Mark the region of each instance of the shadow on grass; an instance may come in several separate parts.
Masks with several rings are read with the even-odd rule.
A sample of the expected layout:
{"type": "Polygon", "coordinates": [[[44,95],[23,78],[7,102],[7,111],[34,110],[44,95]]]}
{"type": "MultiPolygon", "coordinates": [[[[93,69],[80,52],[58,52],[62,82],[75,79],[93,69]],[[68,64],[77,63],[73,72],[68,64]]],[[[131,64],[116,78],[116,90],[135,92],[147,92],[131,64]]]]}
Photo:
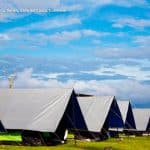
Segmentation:
{"type": "Polygon", "coordinates": [[[95,146],[95,143],[88,143],[88,144],[84,142],[83,143],[81,142],[76,144],[74,143],[68,143],[67,146],[69,149],[77,149],[82,150],[80,149],[84,150],[82,149],[89,150],[118,150],[116,149],[115,149],[110,145],[109,144],[107,145],[108,144],[104,145],[103,144],[101,145],[99,141],[95,146]]]}
{"type": "Polygon", "coordinates": [[[0,141],[0,145],[7,145],[18,146],[22,146],[22,142],[14,141],[0,141]]]}
{"type": "Polygon", "coordinates": [[[74,149],[78,149],[82,150],[80,149],[91,150],[118,150],[111,147],[112,146],[100,147],[86,146],[75,145],[77,146],[73,145],[75,146],[70,146],[68,147],[74,149]]]}

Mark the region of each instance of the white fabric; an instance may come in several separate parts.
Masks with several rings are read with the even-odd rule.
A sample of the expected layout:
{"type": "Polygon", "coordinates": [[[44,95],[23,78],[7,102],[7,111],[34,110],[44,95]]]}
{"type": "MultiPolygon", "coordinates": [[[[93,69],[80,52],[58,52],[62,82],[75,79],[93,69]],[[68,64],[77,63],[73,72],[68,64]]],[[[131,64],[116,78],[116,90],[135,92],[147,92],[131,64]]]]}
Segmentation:
{"type": "Polygon", "coordinates": [[[0,118],[2,122],[6,129],[20,129],[29,130],[51,132],[55,132],[63,115],[70,98],[72,91],[72,89],[71,89],[49,88],[51,89],[0,89],[0,118]]]}
{"type": "Polygon", "coordinates": [[[135,118],[136,127],[137,131],[146,131],[146,127],[147,128],[150,116],[150,109],[146,109],[142,108],[144,109],[133,109],[134,118],[135,118]]]}
{"type": "Polygon", "coordinates": [[[125,129],[121,128],[109,128],[109,131],[116,131],[121,132],[125,129]]]}
{"type": "Polygon", "coordinates": [[[129,103],[131,102],[127,101],[117,101],[119,107],[122,117],[124,124],[126,121],[127,115],[129,107],[129,103]]]}
{"type": "Polygon", "coordinates": [[[98,132],[100,132],[103,126],[109,111],[112,103],[114,99],[114,96],[94,96],[90,97],[78,97],[78,101],[84,118],[89,131],[98,132]]]}

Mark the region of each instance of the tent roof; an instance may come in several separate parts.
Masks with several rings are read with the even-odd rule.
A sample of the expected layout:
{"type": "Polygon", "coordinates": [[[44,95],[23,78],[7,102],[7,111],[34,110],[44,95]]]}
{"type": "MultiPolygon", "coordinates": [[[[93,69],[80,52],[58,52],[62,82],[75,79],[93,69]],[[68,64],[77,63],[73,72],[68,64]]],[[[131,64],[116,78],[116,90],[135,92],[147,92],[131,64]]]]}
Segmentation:
{"type": "Polygon", "coordinates": [[[0,118],[3,124],[6,129],[20,129],[37,131],[48,132],[55,132],[64,113],[71,96],[73,89],[51,88],[49,89],[0,89],[0,118]]]}
{"type": "Polygon", "coordinates": [[[129,107],[130,102],[128,101],[117,101],[117,102],[119,106],[119,107],[122,117],[124,124],[126,121],[127,115],[129,107]]]}
{"type": "Polygon", "coordinates": [[[133,109],[134,118],[135,118],[136,127],[137,131],[146,131],[147,125],[148,127],[148,123],[150,116],[150,109],[146,109],[142,108],[144,109],[133,109]]]}
{"type": "Polygon", "coordinates": [[[77,98],[82,112],[88,129],[90,131],[96,132],[100,132],[104,124],[109,111],[112,103],[115,97],[113,96],[94,96],[92,97],[79,97],[77,98]]]}

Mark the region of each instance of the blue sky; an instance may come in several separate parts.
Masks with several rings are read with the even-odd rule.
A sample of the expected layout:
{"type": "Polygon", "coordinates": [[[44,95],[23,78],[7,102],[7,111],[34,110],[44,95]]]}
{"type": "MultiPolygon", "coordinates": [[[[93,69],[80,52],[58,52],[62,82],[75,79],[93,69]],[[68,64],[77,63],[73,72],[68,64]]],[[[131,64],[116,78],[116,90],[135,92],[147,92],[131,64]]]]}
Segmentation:
{"type": "Polygon", "coordinates": [[[16,0],[0,0],[0,78],[0,87],[7,87],[8,85],[7,77],[13,74],[16,74],[16,78],[14,84],[15,87],[33,88],[55,86],[74,87],[77,91],[87,93],[99,95],[114,95],[119,99],[130,99],[133,103],[135,107],[150,107],[150,49],[150,1],[146,0],[119,0],[117,3],[113,0],[83,0],[82,2],[78,0],[57,0],[49,1],[47,0],[32,2],[28,0],[24,1],[16,0]],[[18,12],[23,9],[34,10],[32,9],[52,10],[48,12],[42,13],[18,12]],[[12,12],[8,12],[8,9],[17,11],[12,12]]]}

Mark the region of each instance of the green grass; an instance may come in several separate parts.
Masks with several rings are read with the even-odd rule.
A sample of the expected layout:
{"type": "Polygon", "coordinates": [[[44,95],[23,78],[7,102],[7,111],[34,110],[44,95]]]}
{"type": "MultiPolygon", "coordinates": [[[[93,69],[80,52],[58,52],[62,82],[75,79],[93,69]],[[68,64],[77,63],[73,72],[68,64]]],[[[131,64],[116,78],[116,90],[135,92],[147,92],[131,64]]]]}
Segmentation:
{"type": "Polygon", "coordinates": [[[20,133],[9,133],[11,134],[5,133],[1,133],[0,136],[0,141],[12,141],[21,142],[22,141],[20,133]]]}
{"type": "MultiPolygon", "coordinates": [[[[14,146],[0,145],[0,150],[84,150],[82,149],[91,150],[103,150],[105,146],[106,147],[112,147],[113,150],[150,150],[150,137],[125,137],[120,141],[116,139],[110,139],[105,141],[97,142],[93,142],[77,141],[77,144],[75,145],[74,141],[70,140],[66,144],[54,146],[39,146],[35,147],[31,146],[32,147],[26,146],[14,146]]],[[[0,139],[1,141],[1,136],[0,139]]]]}

